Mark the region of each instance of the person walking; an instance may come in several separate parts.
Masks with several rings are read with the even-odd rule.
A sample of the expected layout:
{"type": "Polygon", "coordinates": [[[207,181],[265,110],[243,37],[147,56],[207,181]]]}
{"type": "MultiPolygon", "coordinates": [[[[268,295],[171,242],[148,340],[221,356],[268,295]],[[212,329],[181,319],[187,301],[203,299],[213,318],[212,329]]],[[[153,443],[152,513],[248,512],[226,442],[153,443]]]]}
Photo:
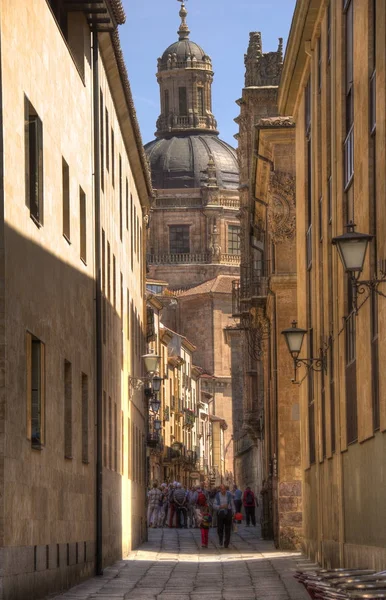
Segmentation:
{"type": "Polygon", "coordinates": [[[172,483],[174,484],[170,484],[169,488],[168,501],[168,509],[169,507],[168,514],[168,524],[169,528],[173,528],[173,521],[176,511],[176,506],[174,500],[174,492],[176,488],[176,483],[172,483]]]}
{"type": "Polygon", "coordinates": [[[242,491],[236,486],[238,485],[234,485],[233,490],[233,496],[235,507],[235,509],[237,513],[241,513],[242,505],[242,495],[243,497],[242,491]]]}
{"type": "Polygon", "coordinates": [[[162,492],[158,487],[158,483],[154,481],[152,489],[148,493],[148,512],[147,517],[148,527],[157,527],[159,510],[160,506],[160,502],[162,498],[162,492]]]}
{"type": "Polygon", "coordinates": [[[255,512],[256,500],[255,496],[253,492],[249,486],[247,486],[244,492],[243,497],[243,505],[245,510],[246,520],[246,526],[249,527],[252,520],[252,526],[256,527],[256,521],[255,512]]]}
{"type": "Polygon", "coordinates": [[[187,500],[187,494],[185,490],[180,483],[177,483],[177,487],[174,491],[173,498],[175,503],[177,515],[177,527],[182,528],[187,528],[187,506],[186,508],[187,500]]]}
{"type": "Polygon", "coordinates": [[[212,517],[210,514],[208,505],[206,505],[201,507],[201,520],[200,522],[201,536],[202,548],[208,548],[209,530],[212,519],[212,517]]]}
{"type": "Polygon", "coordinates": [[[221,484],[220,488],[215,497],[214,505],[217,515],[217,529],[219,541],[219,545],[228,548],[230,541],[232,526],[232,519],[235,512],[235,508],[231,492],[226,490],[225,485],[221,484]]]}

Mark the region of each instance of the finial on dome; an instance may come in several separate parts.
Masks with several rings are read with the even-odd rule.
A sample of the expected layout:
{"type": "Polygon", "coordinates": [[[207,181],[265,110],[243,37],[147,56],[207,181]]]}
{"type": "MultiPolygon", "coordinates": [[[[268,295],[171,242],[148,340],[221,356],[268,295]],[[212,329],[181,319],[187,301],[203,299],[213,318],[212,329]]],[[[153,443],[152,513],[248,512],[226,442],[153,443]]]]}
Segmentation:
{"type": "Polygon", "coordinates": [[[181,19],[181,23],[180,27],[178,31],[179,39],[180,41],[189,38],[190,31],[188,26],[186,22],[187,12],[185,5],[184,0],[177,0],[182,3],[181,4],[181,8],[179,12],[179,15],[181,19]]]}

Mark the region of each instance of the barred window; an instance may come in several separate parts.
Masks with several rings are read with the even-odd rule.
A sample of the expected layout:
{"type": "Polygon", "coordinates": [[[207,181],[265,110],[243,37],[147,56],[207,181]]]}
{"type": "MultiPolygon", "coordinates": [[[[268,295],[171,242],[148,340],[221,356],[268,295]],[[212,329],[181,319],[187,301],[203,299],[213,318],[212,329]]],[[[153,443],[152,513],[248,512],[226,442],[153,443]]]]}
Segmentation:
{"type": "Polygon", "coordinates": [[[190,237],[189,233],[190,227],[187,225],[179,226],[170,226],[169,233],[169,245],[171,254],[182,254],[190,252],[190,237]]]}
{"type": "Polygon", "coordinates": [[[240,255],[240,226],[228,225],[228,254],[240,255]]]}

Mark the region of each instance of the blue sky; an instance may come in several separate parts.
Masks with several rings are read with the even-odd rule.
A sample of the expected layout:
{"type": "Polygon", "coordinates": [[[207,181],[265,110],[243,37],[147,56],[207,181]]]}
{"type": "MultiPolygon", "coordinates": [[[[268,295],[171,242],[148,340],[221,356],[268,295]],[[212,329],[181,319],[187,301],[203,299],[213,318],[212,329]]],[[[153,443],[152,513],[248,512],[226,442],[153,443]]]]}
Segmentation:
{"type": "MultiPolygon", "coordinates": [[[[221,138],[235,147],[237,141],[232,137],[237,131],[237,126],[233,120],[240,112],[234,101],[240,97],[244,81],[244,54],[247,49],[250,31],[262,31],[263,52],[276,51],[279,37],[283,37],[286,45],[296,0],[187,0],[186,5],[188,12],[187,22],[191,31],[190,38],[201,46],[211,56],[215,74],[212,88],[213,94],[213,111],[217,120],[221,138]]],[[[154,139],[155,123],[159,115],[159,88],[155,76],[157,63],[157,59],[169,45],[178,39],[177,32],[180,21],[178,14],[181,4],[175,0],[123,0],[127,18],[125,24],[119,28],[120,36],[133,93],[137,113],[144,143],[154,139]]]]}

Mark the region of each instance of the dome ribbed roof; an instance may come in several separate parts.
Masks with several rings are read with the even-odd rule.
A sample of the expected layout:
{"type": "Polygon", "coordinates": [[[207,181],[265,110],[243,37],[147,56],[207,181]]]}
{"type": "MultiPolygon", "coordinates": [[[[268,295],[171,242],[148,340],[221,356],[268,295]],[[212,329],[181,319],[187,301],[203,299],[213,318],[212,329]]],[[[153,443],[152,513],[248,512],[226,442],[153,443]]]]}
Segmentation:
{"type": "Polygon", "coordinates": [[[153,187],[157,189],[200,188],[207,184],[208,176],[207,172],[209,157],[213,157],[216,170],[217,184],[220,189],[237,189],[239,185],[239,171],[236,152],[231,146],[214,135],[190,135],[153,140],[144,147],[149,158],[151,169],[153,187]]]}
{"type": "Polygon", "coordinates": [[[166,64],[169,54],[173,55],[175,53],[177,57],[178,62],[185,61],[188,56],[195,57],[198,61],[202,61],[207,56],[203,49],[199,45],[194,42],[187,39],[182,39],[184,40],[177,41],[170,45],[164,52],[160,61],[164,64],[166,64]]]}

